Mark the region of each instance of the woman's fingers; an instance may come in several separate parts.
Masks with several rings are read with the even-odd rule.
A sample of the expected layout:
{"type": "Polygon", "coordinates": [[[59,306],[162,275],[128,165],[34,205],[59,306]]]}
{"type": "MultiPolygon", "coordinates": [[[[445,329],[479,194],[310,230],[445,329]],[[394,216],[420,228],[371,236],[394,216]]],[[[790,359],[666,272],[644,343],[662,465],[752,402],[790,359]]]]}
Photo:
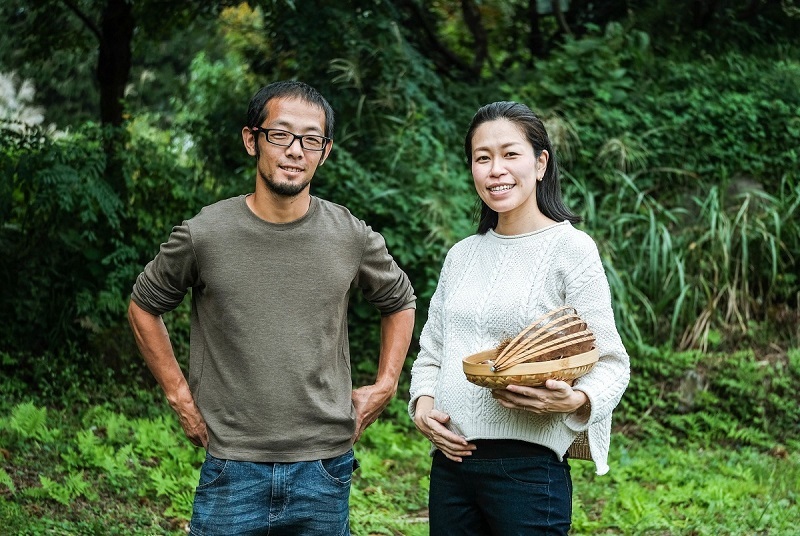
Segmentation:
{"type": "Polygon", "coordinates": [[[576,392],[567,382],[552,380],[548,380],[544,387],[533,387],[510,385],[505,389],[497,389],[492,391],[492,395],[503,407],[511,409],[519,409],[539,414],[548,413],[571,412],[582,404],[586,397],[576,392]]]}
{"type": "Polygon", "coordinates": [[[440,444],[434,443],[435,446],[449,459],[457,462],[461,462],[463,457],[471,456],[472,452],[475,448],[474,444],[460,445],[453,445],[452,443],[444,442],[440,444]]]}
{"type": "Polygon", "coordinates": [[[418,427],[423,434],[432,442],[434,446],[444,454],[449,460],[460,462],[464,456],[470,456],[476,445],[467,442],[465,438],[453,432],[447,428],[446,423],[449,422],[449,415],[437,410],[432,410],[418,421],[418,427]]]}

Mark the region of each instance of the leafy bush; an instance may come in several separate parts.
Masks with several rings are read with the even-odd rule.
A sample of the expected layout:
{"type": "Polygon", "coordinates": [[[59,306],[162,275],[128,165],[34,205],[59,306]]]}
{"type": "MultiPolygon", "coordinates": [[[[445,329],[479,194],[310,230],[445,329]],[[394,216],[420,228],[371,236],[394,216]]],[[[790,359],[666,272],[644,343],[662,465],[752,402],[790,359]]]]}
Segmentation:
{"type": "MultiPolygon", "coordinates": [[[[795,174],[800,165],[796,143],[800,102],[795,88],[800,82],[800,70],[794,61],[729,53],[679,63],[650,53],[648,36],[612,23],[602,33],[598,30],[579,40],[569,39],[529,80],[523,72],[511,74],[507,94],[537,107],[545,118],[559,118],[572,134],[565,145],[555,129],[558,152],[569,156],[564,167],[566,199],[586,218],[585,229],[597,239],[612,286],[620,327],[627,342],[639,346],[665,341],[676,346],[706,348],[712,331],[747,333],[751,321],[774,323],[777,310],[797,310],[800,233],[797,215],[800,197],[795,174]]],[[[790,344],[796,342],[796,334],[785,330],[774,333],[790,344]]]]}
{"type": "MultiPolygon", "coordinates": [[[[313,193],[344,205],[385,235],[390,250],[410,277],[419,297],[417,331],[422,327],[445,253],[454,242],[473,232],[474,190],[461,156],[462,134],[475,108],[487,101],[511,98],[528,102],[547,119],[563,163],[565,194],[571,206],[586,217],[585,229],[597,240],[611,282],[620,329],[631,347],[670,346],[708,348],[713,333],[745,338],[754,325],[775,326],[773,335],[792,345],[799,336],[789,320],[797,309],[800,236],[797,138],[800,71],[780,48],[760,57],[729,53],[678,63],[652,52],[647,34],[615,24],[566,42],[549,60],[538,62],[534,77],[529,69],[510,69],[504,82],[484,81],[474,86],[442,78],[388,17],[326,6],[326,25],[341,26],[347,48],[321,46],[313,37],[299,40],[294,33],[298,19],[314,7],[299,5],[268,17],[243,5],[223,13],[231,22],[208,50],[194,59],[187,92],[175,94],[172,113],[136,115],[126,127],[126,149],[119,154],[125,191],[111,189],[103,149],[107,135],[91,124],[56,139],[39,131],[20,133],[3,130],[0,151],[0,208],[2,212],[0,277],[9,282],[0,296],[0,346],[36,380],[73,362],[93,374],[109,367],[128,373],[129,356],[137,355],[123,314],[133,280],[174,225],[212,201],[252,188],[252,170],[240,147],[238,119],[257,79],[301,78],[330,96],[338,117],[335,151],[312,185],[313,193]]],[[[378,322],[375,312],[357,298],[351,308],[350,326],[354,370],[366,376],[373,374],[378,322]]],[[[188,336],[188,303],[165,319],[183,357],[188,336]]]]}
{"type": "Polygon", "coordinates": [[[120,230],[123,202],[118,193],[110,190],[102,175],[105,159],[97,130],[87,129],[76,133],[68,142],[55,140],[38,131],[19,134],[8,130],[0,130],[0,173],[4,178],[0,201],[4,223],[0,231],[0,245],[4,252],[2,275],[5,285],[0,312],[3,328],[0,332],[0,343],[5,348],[42,352],[52,344],[57,347],[77,338],[81,331],[78,298],[82,293],[97,294],[107,269],[101,263],[111,233],[120,230]]]}
{"type": "Polygon", "coordinates": [[[133,280],[179,218],[191,215],[210,198],[211,187],[205,183],[205,176],[175,156],[178,150],[144,134],[130,138],[122,161],[127,183],[127,192],[113,191],[105,174],[104,133],[98,128],[89,124],[74,133],[56,137],[36,129],[20,133],[0,129],[0,174],[6,178],[0,188],[0,205],[4,222],[0,232],[0,246],[5,251],[0,271],[5,290],[0,297],[0,346],[10,352],[33,381],[40,376],[35,362],[39,361],[50,370],[85,367],[90,373],[101,372],[109,365],[119,370],[126,368],[126,359],[135,353],[124,314],[133,280]],[[91,349],[92,357],[82,361],[91,349]]]}
{"type": "Polygon", "coordinates": [[[623,398],[617,420],[625,434],[640,437],[652,437],[674,445],[687,441],[712,445],[751,445],[766,449],[774,448],[800,441],[796,424],[800,418],[800,399],[794,387],[800,379],[800,350],[794,349],[759,358],[751,351],[741,351],[730,354],[717,352],[708,353],[698,351],[676,352],[663,349],[632,355],[631,383],[623,398]]]}

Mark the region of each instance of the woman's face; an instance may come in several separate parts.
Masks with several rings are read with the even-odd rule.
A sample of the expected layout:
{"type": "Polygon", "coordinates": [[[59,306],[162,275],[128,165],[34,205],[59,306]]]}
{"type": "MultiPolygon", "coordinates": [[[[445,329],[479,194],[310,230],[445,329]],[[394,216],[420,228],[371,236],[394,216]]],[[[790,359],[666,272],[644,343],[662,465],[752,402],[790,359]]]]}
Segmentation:
{"type": "Polygon", "coordinates": [[[539,212],[536,200],[536,183],[544,176],[549,156],[547,152],[543,150],[538,158],[535,156],[533,148],[527,139],[516,125],[505,119],[498,119],[481,124],[474,132],[472,139],[472,147],[471,168],[476,190],[482,200],[503,219],[515,215],[533,215],[539,212]]]}

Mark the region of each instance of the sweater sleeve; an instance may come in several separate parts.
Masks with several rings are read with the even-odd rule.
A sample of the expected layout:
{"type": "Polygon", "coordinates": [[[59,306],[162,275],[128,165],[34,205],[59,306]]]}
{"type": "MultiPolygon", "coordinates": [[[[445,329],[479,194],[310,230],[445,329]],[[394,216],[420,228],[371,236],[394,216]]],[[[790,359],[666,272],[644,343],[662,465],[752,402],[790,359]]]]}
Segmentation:
{"type": "Polygon", "coordinates": [[[355,279],[355,284],[362,289],[365,298],[372,304],[385,316],[405,309],[414,308],[416,304],[416,299],[413,288],[408,277],[399,267],[387,250],[383,236],[367,226],[365,242],[360,264],[355,279]]]}
{"type": "Polygon", "coordinates": [[[410,417],[414,419],[416,402],[420,396],[434,396],[443,354],[443,303],[447,285],[447,277],[446,277],[449,255],[445,260],[436,288],[430,302],[427,319],[420,336],[420,350],[413,364],[411,372],[410,399],[408,408],[410,417]]]}
{"type": "Polygon", "coordinates": [[[596,346],[600,353],[599,360],[588,374],[576,380],[574,387],[584,392],[590,400],[591,410],[588,421],[579,417],[574,413],[567,416],[565,423],[576,432],[584,431],[594,424],[610,425],[611,413],[619,402],[629,382],[630,372],[629,357],[616,328],[609,285],[596,245],[592,239],[584,233],[579,233],[579,239],[566,248],[580,248],[569,257],[582,259],[567,272],[565,279],[566,303],[574,307],[596,337],[596,346]]]}
{"type": "Polygon", "coordinates": [[[176,308],[181,302],[189,289],[197,284],[199,271],[188,223],[184,221],[182,225],[174,227],[167,242],[161,245],[160,250],[154,259],[147,264],[134,283],[131,299],[144,310],[155,315],[160,315],[176,308]]]}

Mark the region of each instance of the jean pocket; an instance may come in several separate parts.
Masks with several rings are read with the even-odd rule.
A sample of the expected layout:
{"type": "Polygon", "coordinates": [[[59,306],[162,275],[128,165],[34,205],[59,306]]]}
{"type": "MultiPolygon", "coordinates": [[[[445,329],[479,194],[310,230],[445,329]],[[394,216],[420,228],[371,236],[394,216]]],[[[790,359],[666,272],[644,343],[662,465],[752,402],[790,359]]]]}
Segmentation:
{"type": "Polygon", "coordinates": [[[338,484],[347,485],[350,483],[355,465],[355,460],[353,450],[351,449],[342,455],[336,457],[320,460],[316,462],[324,476],[338,484]]]}
{"type": "Polygon", "coordinates": [[[215,484],[219,483],[226,474],[225,472],[228,466],[229,461],[215,457],[207,452],[205,460],[201,468],[198,489],[207,488],[215,484]]]}
{"type": "Polygon", "coordinates": [[[531,486],[540,486],[546,488],[552,484],[549,457],[536,457],[514,458],[500,459],[500,465],[504,475],[515,482],[531,486]]]}

